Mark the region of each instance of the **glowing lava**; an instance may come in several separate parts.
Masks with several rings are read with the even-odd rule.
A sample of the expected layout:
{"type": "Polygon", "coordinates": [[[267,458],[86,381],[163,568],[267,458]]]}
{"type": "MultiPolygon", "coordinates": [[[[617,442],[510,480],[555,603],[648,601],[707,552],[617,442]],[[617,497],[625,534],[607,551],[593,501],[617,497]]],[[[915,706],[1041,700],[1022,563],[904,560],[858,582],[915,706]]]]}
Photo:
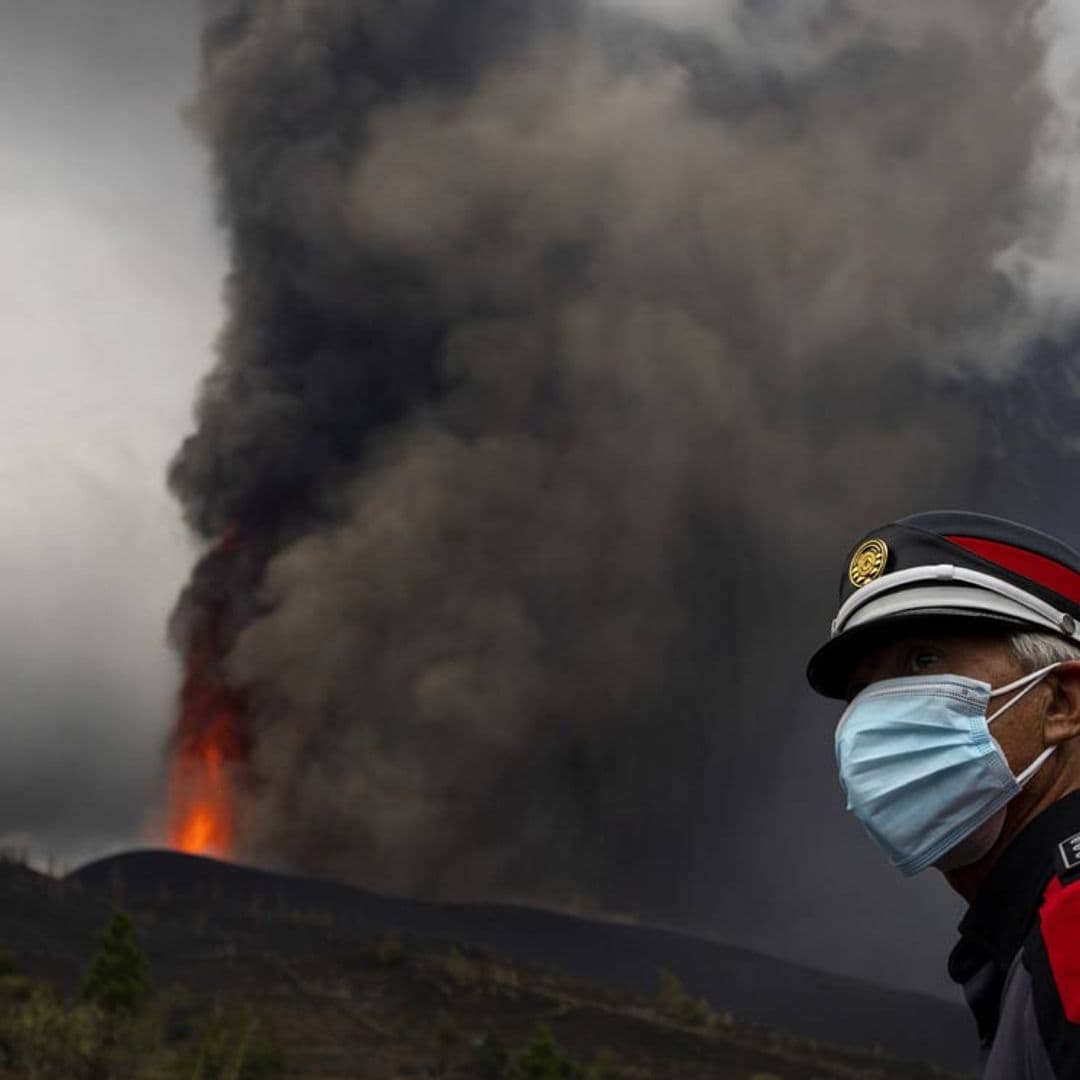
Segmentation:
{"type": "Polygon", "coordinates": [[[205,633],[190,650],[181,695],[180,715],[175,736],[169,793],[168,838],[171,847],[184,852],[228,857],[235,846],[235,794],[231,767],[247,758],[246,703],[242,694],[227,685],[218,673],[219,655],[216,633],[205,633]]]}
{"type": "Polygon", "coordinates": [[[185,756],[174,763],[172,782],[170,845],[178,850],[192,854],[229,855],[234,843],[234,814],[233,801],[220,752],[211,744],[200,757],[185,756]]]}

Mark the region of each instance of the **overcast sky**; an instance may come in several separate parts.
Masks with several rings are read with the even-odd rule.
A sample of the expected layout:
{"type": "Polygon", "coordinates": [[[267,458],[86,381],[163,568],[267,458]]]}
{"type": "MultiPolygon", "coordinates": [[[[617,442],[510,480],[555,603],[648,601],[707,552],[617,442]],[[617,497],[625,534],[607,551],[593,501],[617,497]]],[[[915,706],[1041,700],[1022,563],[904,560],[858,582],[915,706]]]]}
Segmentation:
{"type": "Polygon", "coordinates": [[[198,377],[210,365],[223,269],[222,240],[213,223],[204,151],[185,129],[180,115],[197,77],[198,4],[187,0],[0,5],[0,462],[0,564],[4,588],[0,616],[0,836],[68,860],[138,836],[152,799],[175,675],[164,641],[164,622],[193,555],[163,481],[165,465],[190,423],[191,400],[198,377]]]}
{"type": "MultiPolygon", "coordinates": [[[[195,552],[164,484],[164,468],[189,426],[197,379],[211,365],[225,263],[223,238],[215,225],[204,150],[183,125],[180,111],[196,85],[199,14],[197,0],[37,0],[0,6],[0,568],[0,843],[28,844],[39,858],[52,853],[68,863],[140,840],[157,795],[162,742],[168,729],[177,673],[164,641],[165,622],[195,552]]],[[[831,745],[825,734],[776,748],[773,803],[757,813],[762,862],[782,863],[792,844],[818,851],[821,877],[759,892],[733,869],[721,933],[743,944],[862,975],[885,971],[893,983],[948,994],[943,964],[961,906],[934,876],[903,883],[847,820],[830,765],[831,745]],[[814,830],[803,831],[806,808],[814,807],[814,830]],[[897,897],[890,911],[865,899],[897,897]]],[[[1073,290],[1070,258],[1047,264],[1048,292],[1073,290]]],[[[681,5],[692,22],[706,9],[695,0],[681,5]]],[[[802,671],[788,672],[793,697],[801,691],[802,671]]],[[[820,706],[821,732],[827,731],[830,706],[820,706]]]]}

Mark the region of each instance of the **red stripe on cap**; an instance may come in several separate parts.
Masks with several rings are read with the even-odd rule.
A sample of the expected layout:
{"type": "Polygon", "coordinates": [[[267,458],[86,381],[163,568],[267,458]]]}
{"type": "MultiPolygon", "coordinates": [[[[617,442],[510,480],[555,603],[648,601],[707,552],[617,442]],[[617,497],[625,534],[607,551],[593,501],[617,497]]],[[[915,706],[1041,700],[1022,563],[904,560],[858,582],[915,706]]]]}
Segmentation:
{"type": "Polygon", "coordinates": [[[1004,569],[1008,570],[1080,604],[1080,574],[1053,560],[1022,548],[987,539],[961,536],[945,536],[946,540],[1004,569]]]}

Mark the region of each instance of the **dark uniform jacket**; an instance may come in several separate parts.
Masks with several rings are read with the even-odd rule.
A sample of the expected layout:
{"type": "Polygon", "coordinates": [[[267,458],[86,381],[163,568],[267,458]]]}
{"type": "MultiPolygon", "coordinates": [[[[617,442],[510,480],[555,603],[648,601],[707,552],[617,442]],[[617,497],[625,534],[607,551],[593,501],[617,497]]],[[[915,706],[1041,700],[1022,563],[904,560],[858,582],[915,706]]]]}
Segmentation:
{"type": "Polygon", "coordinates": [[[979,1029],[981,1080],[1080,1080],[1080,791],[1055,803],[1029,824],[1004,852],[959,926],[961,938],[948,960],[950,975],[962,987],[979,1029]]]}

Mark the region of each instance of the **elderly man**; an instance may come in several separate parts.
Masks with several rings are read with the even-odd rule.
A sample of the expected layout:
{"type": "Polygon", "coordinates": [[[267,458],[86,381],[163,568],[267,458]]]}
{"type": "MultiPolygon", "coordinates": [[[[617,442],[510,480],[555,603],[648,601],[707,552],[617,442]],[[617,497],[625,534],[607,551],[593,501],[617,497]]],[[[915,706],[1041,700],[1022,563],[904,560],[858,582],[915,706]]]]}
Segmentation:
{"type": "Polygon", "coordinates": [[[972,1009],[980,1038],[983,1080],[1080,1078],[1080,555],[1053,538],[1013,522],[971,513],[939,512],[905,518],[869,533],[848,557],[830,640],[811,658],[807,678],[819,693],[848,702],[835,732],[836,757],[848,808],[891,861],[907,876],[935,866],[969,905],[948,965],[972,1009]]]}

